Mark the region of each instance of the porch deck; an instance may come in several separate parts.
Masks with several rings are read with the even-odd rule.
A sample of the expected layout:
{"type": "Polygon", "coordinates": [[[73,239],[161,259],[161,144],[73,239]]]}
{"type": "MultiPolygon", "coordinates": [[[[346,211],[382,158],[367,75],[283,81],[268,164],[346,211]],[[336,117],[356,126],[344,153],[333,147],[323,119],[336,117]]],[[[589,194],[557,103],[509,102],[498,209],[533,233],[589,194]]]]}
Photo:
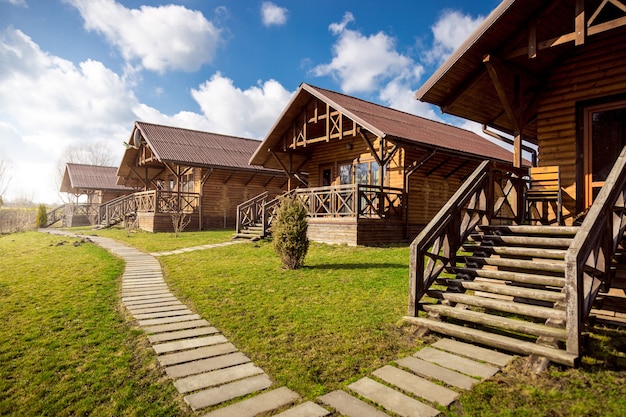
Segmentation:
{"type": "MultiPolygon", "coordinates": [[[[404,192],[397,188],[357,184],[296,189],[284,195],[292,195],[299,199],[307,209],[309,214],[309,222],[308,235],[311,240],[324,243],[356,245],[373,245],[398,242],[405,240],[405,231],[406,227],[403,216],[404,192]]],[[[269,234],[280,201],[279,197],[270,201],[265,193],[238,206],[237,237],[263,237],[269,234]]]]}

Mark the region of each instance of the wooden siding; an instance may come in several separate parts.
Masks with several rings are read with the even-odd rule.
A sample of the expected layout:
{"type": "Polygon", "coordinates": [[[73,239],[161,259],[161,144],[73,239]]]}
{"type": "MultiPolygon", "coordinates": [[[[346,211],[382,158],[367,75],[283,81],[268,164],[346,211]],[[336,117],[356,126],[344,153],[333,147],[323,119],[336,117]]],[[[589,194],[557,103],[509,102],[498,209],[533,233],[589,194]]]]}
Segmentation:
{"type": "MultiPolygon", "coordinates": [[[[142,230],[150,232],[174,232],[172,217],[170,214],[162,213],[138,212],[137,217],[137,226],[142,230]]],[[[199,217],[196,213],[190,216],[190,223],[185,227],[184,231],[199,231],[199,217]]]]}
{"type": "MultiPolygon", "coordinates": [[[[284,174],[278,173],[274,175],[255,172],[220,170],[215,168],[202,188],[202,217],[203,229],[230,228],[236,228],[236,211],[238,205],[268,190],[271,199],[285,191],[287,179],[284,174]]],[[[195,177],[198,191],[200,187],[200,179],[206,170],[200,173],[198,169],[195,177]]]]}
{"type": "MultiPolygon", "coordinates": [[[[467,162],[465,158],[452,156],[444,154],[437,154],[421,167],[417,169],[409,178],[408,191],[408,227],[409,237],[414,238],[421,230],[438,212],[456,191],[465,179],[478,165],[478,161],[467,162]]],[[[407,150],[405,160],[407,165],[423,159],[428,153],[417,150],[407,150]]]]}
{"type": "MultiPolygon", "coordinates": [[[[359,136],[352,136],[337,140],[315,144],[305,148],[310,153],[310,157],[306,165],[300,169],[309,173],[309,188],[321,186],[319,179],[320,167],[332,166],[333,174],[333,181],[331,185],[339,185],[339,165],[346,163],[374,162],[375,159],[363,138],[359,136]]],[[[389,169],[386,170],[384,182],[382,185],[397,188],[404,188],[403,170],[398,158],[398,154],[389,162],[389,169]]],[[[380,146],[380,141],[371,135],[367,135],[369,139],[373,144],[374,149],[378,150],[380,146]]]]}
{"type": "Polygon", "coordinates": [[[394,220],[363,219],[349,218],[309,218],[307,235],[310,240],[317,242],[332,244],[344,244],[350,246],[362,245],[373,246],[395,243],[405,241],[405,228],[402,221],[394,220]]]}
{"type": "Polygon", "coordinates": [[[561,169],[561,181],[564,193],[563,200],[563,215],[567,224],[571,224],[572,218],[576,213],[577,183],[577,118],[576,111],[578,103],[593,99],[610,96],[626,92],[626,44],[622,35],[589,41],[550,74],[545,91],[539,101],[537,122],[539,151],[539,165],[559,165],[561,169]]]}

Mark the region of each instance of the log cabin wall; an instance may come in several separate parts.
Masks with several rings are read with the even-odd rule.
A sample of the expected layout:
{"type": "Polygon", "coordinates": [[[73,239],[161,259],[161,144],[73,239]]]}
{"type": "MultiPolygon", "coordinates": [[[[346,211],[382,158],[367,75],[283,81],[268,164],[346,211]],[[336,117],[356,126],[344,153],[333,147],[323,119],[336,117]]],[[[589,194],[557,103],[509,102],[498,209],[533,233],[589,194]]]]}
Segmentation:
{"type": "MultiPolygon", "coordinates": [[[[358,135],[319,144],[312,145],[307,149],[311,154],[308,162],[301,170],[309,173],[309,188],[322,186],[320,179],[321,170],[327,167],[332,167],[333,179],[331,185],[340,185],[339,170],[339,166],[346,163],[350,163],[355,164],[365,162],[371,163],[376,161],[364,139],[358,135]]],[[[388,164],[385,170],[385,177],[382,185],[387,187],[404,188],[404,180],[403,169],[398,153],[388,164]]],[[[371,134],[365,133],[365,134],[371,142],[374,149],[378,151],[380,147],[380,140],[373,137],[371,134]]],[[[387,145],[388,150],[392,145],[387,145]]]]}
{"type": "MultiPolygon", "coordinates": [[[[408,205],[407,209],[409,238],[415,238],[459,188],[465,179],[478,165],[478,161],[468,161],[464,158],[438,153],[427,161],[424,165],[419,168],[409,177],[408,190],[408,205]]],[[[417,150],[405,149],[405,162],[407,166],[416,161],[423,160],[429,153],[417,150]]]]}
{"type": "Polygon", "coordinates": [[[539,166],[559,165],[561,169],[561,179],[563,190],[563,216],[567,224],[571,224],[572,218],[577,212],[577,160],[582,157],[577,152],[577,104],[592,99],[607,97],[626,92],[626,47],[625,36],[613,36],[609,38],[589,40],[550,74],[545,90],[538,103],[537,129],[538,133],[539,159],[539,166]]]}
{"type": "MultiPolygon", "coordinates": [[[[236,228],[237,206],[242,203],[268,190],[270,199],[286,191],[287,179],[283,173],[270,174],[248,171],[238,171],[219,169],[214,169],[202,189],[202,217],[203,229],[236,228]]],[[[196,188],[199,193],[202,175],[206,174],[206,169],[197,169],[195,176],[196,188]]]]}

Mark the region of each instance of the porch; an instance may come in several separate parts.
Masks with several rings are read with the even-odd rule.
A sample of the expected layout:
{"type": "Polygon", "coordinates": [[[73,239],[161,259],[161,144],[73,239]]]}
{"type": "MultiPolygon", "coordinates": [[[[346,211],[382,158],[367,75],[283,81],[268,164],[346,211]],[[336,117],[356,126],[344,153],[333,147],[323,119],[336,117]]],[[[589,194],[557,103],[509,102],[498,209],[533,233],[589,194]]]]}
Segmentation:
{"type": "Polygon", "coordinates": [[[151,232],[170,232],[174,230],[174,216],[185,216],[189,223],[184,230],[201,230],[200,193],[154,190],[150,190],[131,194],[117,198],[99,206],[97,223],[104,227],[108,227],[123,222],[135,222],[138,228],[151,232]]]}
{"type": "MultiPolygon", "coordinates": [[[[295,189],[283,195],[292,195],[299,199],[307,209],[309,216],[308,236],[311,240],[325,243],[355,245],[373,245],[397,242],[405,240],[405,224],[403,214],[404,193],[403,189],[363,184],[346,184],[344,185],[295,189]]],[[[280,202],[280,197],[270,200],[266,197],[268,193],[264,193],[238,206],[237,211],[237,237],[265,237],[271,233],[271,226],[280,202]]]]}

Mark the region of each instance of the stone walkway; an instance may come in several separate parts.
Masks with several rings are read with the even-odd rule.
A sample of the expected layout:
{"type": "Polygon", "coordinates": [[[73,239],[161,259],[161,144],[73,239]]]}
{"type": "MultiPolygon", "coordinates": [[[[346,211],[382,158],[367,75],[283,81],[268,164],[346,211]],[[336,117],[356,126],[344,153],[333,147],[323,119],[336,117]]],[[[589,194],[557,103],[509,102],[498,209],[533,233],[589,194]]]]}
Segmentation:
{"type": "MultiPolygon", "coordinates": [[[[125,260],[126,265],[122,280],[122,302],[146,334],[164,371],[193,410],[211,410],[205,416],[214,417],[229,416],[250,417],[265,413],[283,417],[322,417],[334,413],[352,417],[388,416],[387,411],[404,417],[436,416],[456,400],[462,391],[471,389],[475,384],[494,375],[511,360],[512,356],[448,339],[442,339],[409,357],[400,358],[347,386],[346,390],[333,391],[312,401],[303,402],[299,394],[285,387],[274,387],[270,377],[207,321],[192,311],[172,294],[164,280],[160,264],[157,257],[239,243],[235,241],[221,244],[199,246],[172,252],[147,254],[111,239],[94,236],[75,236],[87,238],[125,260]]],[[[42,229],[48,233],[68,235],[61,230],[42,229]]]]}

